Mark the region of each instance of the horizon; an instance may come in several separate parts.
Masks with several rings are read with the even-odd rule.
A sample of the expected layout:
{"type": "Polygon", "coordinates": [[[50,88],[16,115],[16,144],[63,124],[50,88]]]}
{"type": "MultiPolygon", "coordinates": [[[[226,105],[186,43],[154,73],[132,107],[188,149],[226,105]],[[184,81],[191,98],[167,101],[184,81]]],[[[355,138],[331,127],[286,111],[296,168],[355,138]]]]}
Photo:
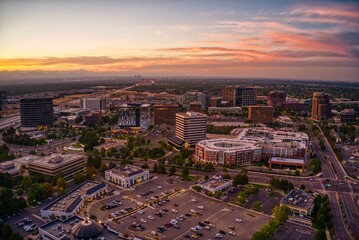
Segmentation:
{"type": "Polygon", "coordinates": [[[95,1],[43,1],[39,0],[19,1],[6,1],[0,1],[0,81],[12,79],[36,78],[119,77],[138,75],[148,77],[245,78],[343,82],[359,82],[359,4],[355,1],[319,1],[315,3],[308,1],[235,1],[218,2],[214,1],[184,1],[180,2],[162,1],[95,1]],[[87,76],[76,76],[80,73],[87,76]]]}

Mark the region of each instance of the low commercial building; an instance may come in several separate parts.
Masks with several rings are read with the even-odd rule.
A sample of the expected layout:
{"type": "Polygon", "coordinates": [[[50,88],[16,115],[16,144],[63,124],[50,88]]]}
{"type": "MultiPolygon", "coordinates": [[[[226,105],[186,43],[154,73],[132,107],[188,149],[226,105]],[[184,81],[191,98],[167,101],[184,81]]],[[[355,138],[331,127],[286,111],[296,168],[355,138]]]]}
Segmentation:
{"type": "Polygon", "coordinates": [[[208,163],[232,166],[242,166],[249,165],[253,163],[261,160],[261,156],[262,148],[254,142],[231,139],[220,138],[220,139],[203,140],[196,144],[194,156],[195,161],[206,163],[208,163]]]}
{"type": "Polygon", "coordinates": [[[201,188],[213,193],[214,193],[218,191],[224,191],[228,189],[232,186],[232,181],[228,179],[225,179],[220,176],[214,176],[197,184],[201,187],[201,188]]]}
{"type": "Polygon", "coordinates": [[[315,196],[312,194],[299,189],[293,189],[279,202],[283,205],[285,205],[291,209],[294,215],[310,216],[312,212],[314,206],[314,202],[315,196]]]}
{"type": "Polygon", "coordinates": [[[38,159],[31,161],[28,165],[28,169],[31,174],[31,172],[56,177],[54,176],[62,175],[66,180],[72,177],[76,174],[80,172],[84,171],[85,162],[85,158],[83,155],[75,154],[53,154],[53,155],[42,157],[38,159]]]}
{"type": "Polygon", "coordinates": [[[8,161],[0,163],[0,173],[4,174],[8,174],[12,177],[15,178],[19,177],[22,171],[22,165],[14,162],[15,161],[8,161]]]}
{"type": "Polygon", "coordinates": [[[92,112],[89,114],[85,116],[85,124],[89,126],[93,126],[100,122],[102,118],[102,112],[98,111],[99,112],[92,112]]]}
{"type": "Polygon", "coordinates": [[[150,175],[149,170],[144,169],[131,165],[125,165],[117,168],[110,169],[105,172],[105,180],[116,184],[122,187],[127,188],[128,188],[138,183],[149,180],[150,179],[150,175]]]}
{"type": "Polygon", "coordinates": [[[356,118],[356,112],[352,109],[344,109],[344,110],[340,112],[340,116],[341,122],[345,123],[350,122],[355,122],[356,118]]]}
{"type": "Polygon", "coordinates": [[[242,112],[242,108],[240,107],[208,107],[208,113],[211,114],[240,114],[242,112]]]}
{"type": "Polygon", "coordinates": [[[269,168],[281,168],[300,169],[305,170],[306,166],[305,165],[305,161],[302,159],[287,158],[275,157],[271,157],[268,162],[269,164],[269,168]]]}
{"type": "Polygon", "coordinates": [[[83,208],[86,201],[91,201],[94,199],[98,198],[106,193],[107,188],[106,184],[88,180],[83,183],[49,204],[40,210],[41,217],[48,218],[53,217],[68,218],[75,215],[77,213],[83,208]]]}

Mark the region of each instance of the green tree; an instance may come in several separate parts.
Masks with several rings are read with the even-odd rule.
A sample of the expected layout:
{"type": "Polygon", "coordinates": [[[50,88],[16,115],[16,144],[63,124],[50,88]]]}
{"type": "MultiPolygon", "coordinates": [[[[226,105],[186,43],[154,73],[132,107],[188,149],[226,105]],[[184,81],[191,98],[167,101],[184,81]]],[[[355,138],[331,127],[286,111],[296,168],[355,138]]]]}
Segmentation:
{"type": "Polygon", "coordinates": [[[257,211],[262,211],[262,202],[258,201],[255,201],[253,204],[253,209],[257,211]]]}
{"type": "Polygon", "coordinates": [[[290,208],[284,205],[280,205],[273,208],[272,212],[277,221],[281,224],[285,222],[288,218],[288,217],[291,212],[290,208]]]}
{"type": "Polygon", "coordinates": [[[12,234],[13,234],[13,230],[11,228],[9,224],[5,223],[2,227],[1,231],[2,239],[5,240],[9,240],[12,234]]]}
{"type": "Polygon", "coordinates": [[[63,194],[65,191],[66,193],[66,183],[63,177],[59,177],[56,182],[56,185],[59,192],[63,194]]]}
{"type": "Polygon", "coordinates": [[[175,175],[176,171],[176,169],[174,165],[171,165],[169,172],[170,171],[169,175],[170,173],[170,176],[175,175]]]}
{"type": "Polygon", "coordinates": [[[186,166],[184,169],[183,167],[182,173],[182,177],[188,177],[189,175],[189,170],[186,166]]]}
{"type": "Polygon", "coordinates": [[[159,172],[158,171],[158,165],[155,163],[153,166],[153,170],[151,170],[155,173],[159,172]]]}
{"type": "Polygon", "coordinates": [[[17,233],[13,233],[10,237],[9,240],[22,240],[23,238],[21,234],[17,233]]]}
{"type": "Polygon", "coordinates": [[[249,180],[247,174],[237,174],[233,179],[233,186],[243,185],[248,184],[249,180]]]}
{"type": "Polygon", "coordinates": [[[220,199],[221,195],[222,197],[223,192],[221,191],[217,191],[214,193],[214,197],[218,199],[220,199]]]}

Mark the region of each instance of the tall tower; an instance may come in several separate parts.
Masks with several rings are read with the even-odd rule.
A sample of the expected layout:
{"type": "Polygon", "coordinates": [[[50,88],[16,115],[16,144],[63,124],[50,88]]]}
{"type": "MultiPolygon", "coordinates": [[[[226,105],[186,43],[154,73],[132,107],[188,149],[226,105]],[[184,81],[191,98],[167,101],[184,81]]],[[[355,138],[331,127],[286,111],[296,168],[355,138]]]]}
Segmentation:
{"type": "Polygon", "coordinates": [[[192,146],[193,146],[198,142],[206,139],[207,117],[206,115],[201,113],[195,112],[186,112],[184,113],[177,113],[176,116],[176,120],[175,133],[176,137],[182,140],[183,141],[187,142],[192,146]]]}
{"type": "Polygon", "coordinates": [[[325,93],[319,92],[315,92],[313,93],[312,104],[312,111],[311,118],[316,121],[325,121],[329,119],[331,115],[331,107],[329,95],[325,93]]]}

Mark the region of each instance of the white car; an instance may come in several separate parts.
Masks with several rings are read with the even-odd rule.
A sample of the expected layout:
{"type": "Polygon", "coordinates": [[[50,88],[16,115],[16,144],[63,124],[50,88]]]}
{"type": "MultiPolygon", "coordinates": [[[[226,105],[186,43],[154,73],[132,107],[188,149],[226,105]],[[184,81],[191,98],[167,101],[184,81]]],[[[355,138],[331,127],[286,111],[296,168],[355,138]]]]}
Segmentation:
{"type": "Polygon", "coordinates": [[[160,189],[163,187],[160,185],[158,185],[157,188],[160,189]]]}
{"type": "Polygon", "coordinates": [[[197,232],[197,228],[196,227],[192,227],[191,230],[195,232],[197,232]]]}
{"type": "Polygon", "coordinates": [[[149,214],[148,219],[153,220],[154,220],[154,218],[151,214],[150,216],[149,214]]]}
{"type": "Polygon", "coordinates": [[[192,202],[197,202],[198,201],[195,197],[194,199],[193,197],[192,202]]]}
{"type": "Polygon", "coordinates": [[[174,209],[172,209],[171,212],[176,213],[178,213],[178,210],[174,209]]]}
{"type": "Polygon", "coordinates": [[[193,213],[198,213],[193,209],[191,209],[190,212],[193,213]]]}
{"type": "Polygon", "coordinates": [[[236,219],[236,222],[241,223],[242,221],[242,219],[236,219]]]}
{"type": "Polygon", "coordinates": [[[146,222],[148,221],[143,218],[142,217],[140,221],[143,223],[148,223],[146,222]]]}
{"type": "Polygon", "coordinates": [[[233,231],[230,231],[229,233],[230,235],[235,236],[237,234],[233,231]]]}
{"type": "Polygon", "coordinates": [[[144,212],[144,210],[140,210],[139,209],[138,214],[141,214],[141,216],[144,212]]]}
{"type": "Polygon", "coordinates": [[[198,209],[204,209],[204,206],[198,206],[198,209]]]}

